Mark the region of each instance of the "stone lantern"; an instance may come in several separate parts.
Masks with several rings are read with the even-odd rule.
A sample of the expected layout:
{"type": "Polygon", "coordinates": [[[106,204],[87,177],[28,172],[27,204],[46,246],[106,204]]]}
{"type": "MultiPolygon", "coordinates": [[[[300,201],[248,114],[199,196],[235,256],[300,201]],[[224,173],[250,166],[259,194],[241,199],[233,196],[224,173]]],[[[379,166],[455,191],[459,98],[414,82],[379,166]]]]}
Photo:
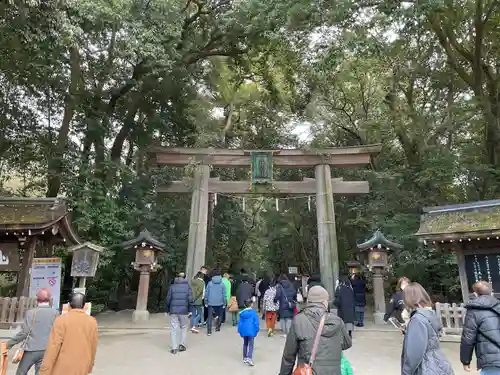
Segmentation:
{"type": "Polygon", "coordinates": [[[140,276],[136,308],[133,314],[133,322],[149,320],[149,312],[147,309],[149,287],[150,273],[156,271],[161,267],[157,264],[157,260],[159,253],[164,253],[165,245],[154,237],[148,230],[142,230],[136,238],[126,242],[120,246],[125,250],[135,250],[135,262],[131,262],[134,269],[140,272],[140,276]]]}
{"type": "Polygon", "coordinates": [[[76,245],[68,249],[68,252],[72,254],[71,276],[79,279],[78,288],[74,290],[85,294],[86,279],[90,277],[94,277],[97,269],[100,253],[103,252],[104,248],[88,242],[76,245]]]}
{"type": "Polygon", "coordinates": [[[362,254],[369,271],[372,272],[373,278],[374,316],[374,320],[376,324],[386,324],[383,320],[386,308],[384,286],[384,274],[390,267],[388,260],[388,254],[394,250],[399,250],[403,248],[403,246],[388,240],[380,231],[376,231],[371,239],[357,246],[359,250],[362,254]]]}

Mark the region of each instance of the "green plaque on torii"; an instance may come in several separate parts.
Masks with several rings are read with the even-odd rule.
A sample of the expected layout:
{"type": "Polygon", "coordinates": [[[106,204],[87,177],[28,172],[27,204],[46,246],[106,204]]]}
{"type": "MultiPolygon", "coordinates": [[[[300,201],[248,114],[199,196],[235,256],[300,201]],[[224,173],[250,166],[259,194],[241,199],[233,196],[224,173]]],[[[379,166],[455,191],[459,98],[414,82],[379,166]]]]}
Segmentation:
{"type": "Polygon", "coordinates": [[[252,162],[251,166],[252,174],[252,186],[260,184],[272,184],[273,178],[273,151],[256,151],[252,153],[252,162]]]}

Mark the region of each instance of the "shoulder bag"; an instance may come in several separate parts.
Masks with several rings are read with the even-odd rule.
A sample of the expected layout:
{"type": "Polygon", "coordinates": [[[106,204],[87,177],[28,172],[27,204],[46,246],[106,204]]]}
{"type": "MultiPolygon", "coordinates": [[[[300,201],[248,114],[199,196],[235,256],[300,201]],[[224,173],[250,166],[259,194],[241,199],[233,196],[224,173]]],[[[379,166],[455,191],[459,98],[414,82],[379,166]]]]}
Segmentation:
{"type": "Polygon", "coordinates": [[[18,364],[22,359],[24,354],[27,343],[31,335],[33,329],[36,322],[36,311],[35,309],[32,322],[30,326],[26,337],[21,344],[20,348],[16,351],[13,357],[12,363],[14,364],[18,364]]]}
{"type": "Polygon", "coordinates": [[[316,356],[319,345],[320,338],[322,333],[326,318],[326,314],[321,317],[319,326],[314,339],[311,355],[309,362],[297,366],[294,371],[292,375],[312,375],[313,373],[312,367],[316,356]]]}
{"type": "Polygon", "coordinates": [[[286,292],[283,286],[281,284],[281,292],[283,293],[283,297],[284,296],[289,309],[293,309],[295,308],[295,304],[289,301],[288,296],[287,298],[286,292]]]}

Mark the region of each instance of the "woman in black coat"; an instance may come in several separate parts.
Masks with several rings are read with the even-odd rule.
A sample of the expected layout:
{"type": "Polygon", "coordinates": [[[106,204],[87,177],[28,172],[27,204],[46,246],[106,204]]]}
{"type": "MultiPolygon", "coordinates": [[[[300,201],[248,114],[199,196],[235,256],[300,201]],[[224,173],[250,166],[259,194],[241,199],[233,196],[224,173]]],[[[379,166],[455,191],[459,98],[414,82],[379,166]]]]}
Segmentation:
{"type": "Polygon", "coordinates": [[[352,332],[354,327],[355,313],[355,297],[353,289],[350,281],[347,276],[339,276],[338,286],[336,287],[334,304],[338,310],[337,314],[344,322],[348,331],[350,336],[352,337],[352,332]]]}
{"type": "Polygon", "coordinates": [[[279,309],[280,323],[285,335],[289,332],[291,325],[292,320],[297,303],[296,298],[296,290],[293,284],[289,280],[286,275],[280,276],[275,299],[274,301],[279,303],[279,309]]]}

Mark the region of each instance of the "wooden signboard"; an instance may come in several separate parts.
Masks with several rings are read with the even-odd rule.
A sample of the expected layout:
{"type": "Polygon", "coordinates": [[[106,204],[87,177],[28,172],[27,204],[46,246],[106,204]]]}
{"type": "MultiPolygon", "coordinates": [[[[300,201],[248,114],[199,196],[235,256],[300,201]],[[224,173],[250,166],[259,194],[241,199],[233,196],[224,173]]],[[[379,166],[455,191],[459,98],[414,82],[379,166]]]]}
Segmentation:
{"type": "Polygon", "coordinates": [[[476,281],[483,280],[491,283],[494,291],[496,292],[500,292],[500,253],[496,254],[487,254],[465,255],[465,266],[469,291],[472,292],[472,286],[476,281]]]}

